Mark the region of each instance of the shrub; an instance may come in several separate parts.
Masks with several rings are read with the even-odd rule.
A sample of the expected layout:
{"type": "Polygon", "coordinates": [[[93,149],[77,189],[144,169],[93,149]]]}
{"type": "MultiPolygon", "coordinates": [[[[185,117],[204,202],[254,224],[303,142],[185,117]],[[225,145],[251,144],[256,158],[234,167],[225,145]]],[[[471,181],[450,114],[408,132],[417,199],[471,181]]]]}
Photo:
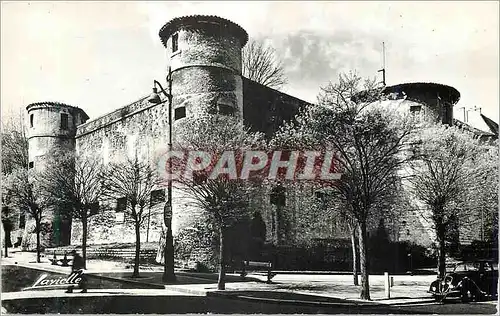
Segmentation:
{"type": "Polygon", "coordinates": [[[218,237],[213,226],[209,223],[197,223],[192,227],[183,229],[178,235],[174,237],[174,252],[176,259],[182,262],[195,262],[199,264],[203,264],[208,270],[215,270],[218,262],[218,237]]]}

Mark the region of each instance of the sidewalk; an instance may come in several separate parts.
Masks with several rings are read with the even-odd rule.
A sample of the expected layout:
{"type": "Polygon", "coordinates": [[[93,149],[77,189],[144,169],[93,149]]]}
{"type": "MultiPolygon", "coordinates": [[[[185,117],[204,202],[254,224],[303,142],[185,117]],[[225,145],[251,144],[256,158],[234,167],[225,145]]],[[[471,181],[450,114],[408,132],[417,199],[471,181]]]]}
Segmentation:
{"type": "MultiPolygon", "coordinates": [[[[226,291],[217,291],[217,273],[210,273],[176,272],[177,280],[176,284],[164,284],[161,280],[163,266],[152,266],[140,267],[141,279],[131,279],[132,269],[123,263],[99,260],[89,260],[87,264],[87,273],[93,277],[128,283],[132,288],[135,284],[150,288],[150,290],[141,289],[119,289],[124,293],[140,295],[144,291],[161,295],[182,295],[178,293],[200,296],[218,296],[248,300],[256,300],[270,302],[281,302],[304,304],[363,304],[386,304],[390,305],[413,304],[420,304],[433,302],[432,297],[427,293],[428,287],[434,276],[422,275],[394,275],[394,285],[391,289],[391,299],[386,298],[384,286],[384,277],[380,275],[370,275],[370,292],[372,301],[359,300],[359,287],[352,285],[352,275],[346,274],[315,274],[281,273],[275,276],[272,284],[256,281],[260,276],[256,276],[253,280],[251,275],[243,282],[237,274],[227,274],[226,291]]],[[[36,263],[36,253],[12,252],[9,258],[2,258],[2,264],[16,264],[25,267],[64,274],[68,274],[69,268],[51,265],[48,258],[42,258],[42,263],[36,263]]],[[[91,289],[88,293],[102,293],[96,295],[108,295],[109,290],[91,289]]],[[[4,293],[1,299],[8,299],[15,294],[4,293]]],[[[47,294],[35,294],[37,295],[50,295],[49,291],[43,291],[47,294]]]]}

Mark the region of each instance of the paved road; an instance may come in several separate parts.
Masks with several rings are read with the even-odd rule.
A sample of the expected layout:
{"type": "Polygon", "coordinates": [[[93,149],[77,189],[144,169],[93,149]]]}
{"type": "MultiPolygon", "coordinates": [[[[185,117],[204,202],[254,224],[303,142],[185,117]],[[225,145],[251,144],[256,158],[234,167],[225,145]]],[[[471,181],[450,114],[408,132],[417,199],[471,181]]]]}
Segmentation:
{"type": "Polygon", "coordinates": [[[455,303],[442,304],[436,303],[421,305],[392,306],[382,305],[360,305],[330,302],[330,304],[302,304],[254,301],[225,297],[212,297],[189,295],[165,291],[160,295],[153,290],[133,290],[122,289],[118,290],[91,290],[86,294],[65,294],[60,291],[52,294],[41,292],[36,296],[26,293],[26,298],[2,301],[2,306],[10,313],[62,313],[66,314],[77,313],[142,313],[146,314],[153,313],[244,313],[296,313],[313,314],[317,313],[332,314],[465,314],[496,314],[496,306],[491,303],[473,303],[469,304],[455,303]],[[46,297],[53,295],[60,297],[46,297]],[[142,293],[134,293],[138,291],[142,293]]]}

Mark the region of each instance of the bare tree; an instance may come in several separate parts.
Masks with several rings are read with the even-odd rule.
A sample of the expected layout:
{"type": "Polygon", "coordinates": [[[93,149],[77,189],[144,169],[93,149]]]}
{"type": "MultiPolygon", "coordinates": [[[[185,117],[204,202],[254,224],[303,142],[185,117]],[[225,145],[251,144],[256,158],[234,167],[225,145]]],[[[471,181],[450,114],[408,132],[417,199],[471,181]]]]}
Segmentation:
{"type": "MultiPolygon", "coordinates": [[[[219,267],[218,290],[225,290],[225,280],[227,253],[227,244],[226,240],[228,231],[232,226],[249,217],[249,212],[247,202],[247,196],[252,187],[248,180],[232,179],[223,175],[213,178],[209,177],[211,170],[207,169],[195,173],[193,177],[182,177],[177,180],[177,187],[188,195],[193,204],[205,211],[209,218],[218,229],[219,237],[219,267]]],[[[220,116],[208,116],[184,122],[178,126],[177,135],[183,135],[175,142],[176,149],[183,151],[205,151],[212,157],[221,157],[224,152],[235,152],[247,149],[262,144],[260,134],[250,134],[237,119],[220,116]]]]}
{"type": "Polygon", "coordinates": [[[499,177],[498,178],[499,145],[498,140],[490,144],[486,143],[482,143],[473,164],[469,164],[469,168],[473,168],[470,172],[475,175],[474,180],[470,185],[462,199],[460,206],[462,210],[471,210],[469,216],[460,216],[460,228],[463,229],[464,233],[477,231],[478,226],[480,229],[478,238],[482,241],[492,241],[496,242],[498,238],[498,191],[499,177]]]}
{"type": "Polygon", "coordinates": [[[9,176],[6,186],[8,193],[11,198],[11,205],[18,208],[23,212],[26,212],[35,222],[35,231],[37,239],[36,247],[37,255],[37,262],[40,262],[41,243],[40,234],[42,230],[42,221],[44,212],[50,205],[50,199],[46,191],[44,190],[41,179],[39,179],[39,175],[33,171],[19,168],[13,171],[9,176]]]}
{"type": "MultiPolygon", "coordinates": [[[[28,141],[25,128],[23,122],[23,117],[21,113],[17,116],[2,116],[2,126],[1,137],[2,183],[7,183],[9,177],[16,169],[28,169],[28,141]]],[[[5,240],[5,256],[7,256],[8,247],[11,243],[10,237],[11,231],[14,227],[15,217],[20,214],[19,210],[12,208],[10,192],[4,184],[2,187],[2,222],[4,230],[5,240]]]]}
{"type": "Polygon", "coordinates": [[[11,117],[5,121],[2,118],[2,136],[1,140],[2,154],[2,174],[8,174],[18,168],[28,168],[28,139],[21,115],[18,117],[11,117]]]}
{"type": "MultiPolygon", "coordinates": [[[[14,212],[13,208],[10,207],[11,203],[10,202],[10,197],[7,193],[7,189],[4,184],[2,187],[2,199],[1,218],[3,230],[4,238],[3,243],[4,241],[4,256],[8,258],[8,247],[12,246],[11,238],[10,234],[14,226],[15,217],[19,213],[14,212]]],[[[2,183],[6,184],[7,180],[2,174],[2,183]]]]}
{"type": "Polygon", "coordinates": [[[322,199],[326,200],[326,204],[330,210],[338,220],[338,224],[345,227],[348,231],[350,236],[352,253],[352,260],[353,264],[352,268],[353,280],[353,284],[357,286],[359,285],[359,273],[358,269],[359,253],[357,245],[358,243],[356,223],[348,210],[350,206],[336,192],[331,192],[331,194],[325,193],[322,194],[322,199]]]}
{"type": "Polygon", "coordinates": [[[482,150],[478,140],[468,132],[464,132],[455,127],[438,125],[423,130],[415,143],[415,153],[414,160],[410,163],[411,175],[408,179],[411,185],[412,190],[416,197],[428,207],[422,215],[430,220],[435,230],[438,244],[438,270],[441,277],[445,275],[445,246],[447,231],[455,218],[460,217],[465,218],[469,216],[468,212],[470,208],[465,209],[460,206],[464,203],[463,197],[468,196],[467,192],[484,174],[479,158],[482,150]]]}
{"type": "Polygon", "coordinates": [[[134,224],[136,241],[133,277],[139,277],[140,251],[140,241],[141,243],[140,232],[141,226],[148,217],[147,209],[151,200],[151,194],[160,184],[156,171],[149,163],[140,160],[137,155],[133,158],[125,161],[126,162],[109,164],[104,175],[103,182],[103,187],[104,193],[107,197],[116,199],[121,198],[126,198],[126,212],[132,219],[134,224]]]}
{"type": "Polygon", "coordinates": [[[244,76],[251,80],[275,89],[279,89],[288,81],[285,74],[282,62],[279,58],[274,48],[265,44],[264,42],[251,39],[243,49],[242,54],[242,72],[244,76]]]}
{"type": "Polygon", "coordinates": [[[360,77],[354,74],[340,76],[338,83],[328,85],[318,99],[319,105],[307,108],[296,117],[296,121],[285,124],[277,134],[277,143],[282,145],[299,144],[305,148],[310,148],[336,151],[335,160],[338,172],[342,173],[342,178],[328,184],[347,205],[346,212],[356,226],[360,258],[361,288],[360,298],[370,300],[368,273],[367,224],[374,214],[378,214],[382,211],[380,205],[381,201],[391,195],[399,179],[398,173],[405,161],[402,153],[406,147],[405,140],[412,131],[411,121],[393,111],[376,106],[372,103],[382,99],[381,89],[376,87],[373,81],[366,81],[363,85],[360,77]]]}
{"type": "Polygon", "coordinates": [[[86,256],[88,229],[88,222],[90,218],[98,213],[99,209],[104,207],[98,203],[103,198],[102,182],[104,170],[101,161],[91,156],[79,156],[74,153],[56,151],[51,153],[52,161],[42,174],[44,181],[46,190],[55,204],[67,212],[63,215],[73,218],[79,219],[82,224],[82,252],[84,263],[86,265],[86,256]]]}

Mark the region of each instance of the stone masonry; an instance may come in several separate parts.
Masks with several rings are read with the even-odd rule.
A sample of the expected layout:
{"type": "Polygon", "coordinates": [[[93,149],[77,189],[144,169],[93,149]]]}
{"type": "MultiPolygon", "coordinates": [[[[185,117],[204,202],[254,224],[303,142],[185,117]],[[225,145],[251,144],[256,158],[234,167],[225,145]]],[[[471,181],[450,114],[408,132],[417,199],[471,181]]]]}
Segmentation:
{"type": "MultiPolygon", "coordinates": [[[[175,134],[175,124],[186,117],[193,118],[202,114],[219,114],[239,117],[254,131],[259,131],[271,136],[283,122],[292,119],[301,107],[308,106],[307,102],[269,88],[241,76],[241,51],[248,39],[246,31],[233,22],[214,16],[195,15],[173,19],[161,28],[159,36],[166,49],[171,71],[172,85],[173,127],[174,137],[183,137],[175,134]]],[[[134,156],[154,162],[156,157],[167,149],[169,125],[167,100],[159,104],[148,103],[146,92],[144,97],[112,112],[89,121],[84,111],[78,108],[56,103],[45,102],[28,105],[27,110],[34,126],[30,127],[29,157],[35,168],[43,168],[43,158],[51,149],[58,147],[76,151],[79,155],[96,154],[102,158],[102,163],[118,162],[134,156]]],[[[270,191],[263,189],[262,194],[255,196],[251,202],[252,207],[261,214],[266,227],[266,240],[276,243],[296,243],[308,238],[341,237],[348,238],[343,230],[331,224],[327,216],[321,220],[311,219],[303,212],[311,202],[314,192],[286,192],[286,204],[279,207],[270,203],[270,191]],[[287,216],[276,216],[280,212],[287,216]]],[[[418,113],[428,112],[434,119],[449,124],[453,121],[452,108],[461,95],[452,87],[430,83],[416,83],[386,87],[385,91],[390,97],[393,106],[395,101],[402,110],[418,113]]],[[[89,224],[88,244],[120,242],[133,242],[135,238],[133,228],[116,202],[110,209],[93,217],[89,224]]],[[[174,189],[173,196],[173,235],[204,219],[200,211],[190,206],[187,200],[174,189]]],[[[401,223],[391,224],[399,229],[391,235],[396,239],[408,239],[427,246],[433,237],[428,228],[415,216],[409,214],[401,223]]],[[[164,202],[153,205],[149,211],[150,217],[142,231],[141,241],[159,241],[162,229],[162,213],[164,202]]],[[[78,222],[69,223],[65,238],[73,244],[81,243],[81,228],[78,222]]]]}

